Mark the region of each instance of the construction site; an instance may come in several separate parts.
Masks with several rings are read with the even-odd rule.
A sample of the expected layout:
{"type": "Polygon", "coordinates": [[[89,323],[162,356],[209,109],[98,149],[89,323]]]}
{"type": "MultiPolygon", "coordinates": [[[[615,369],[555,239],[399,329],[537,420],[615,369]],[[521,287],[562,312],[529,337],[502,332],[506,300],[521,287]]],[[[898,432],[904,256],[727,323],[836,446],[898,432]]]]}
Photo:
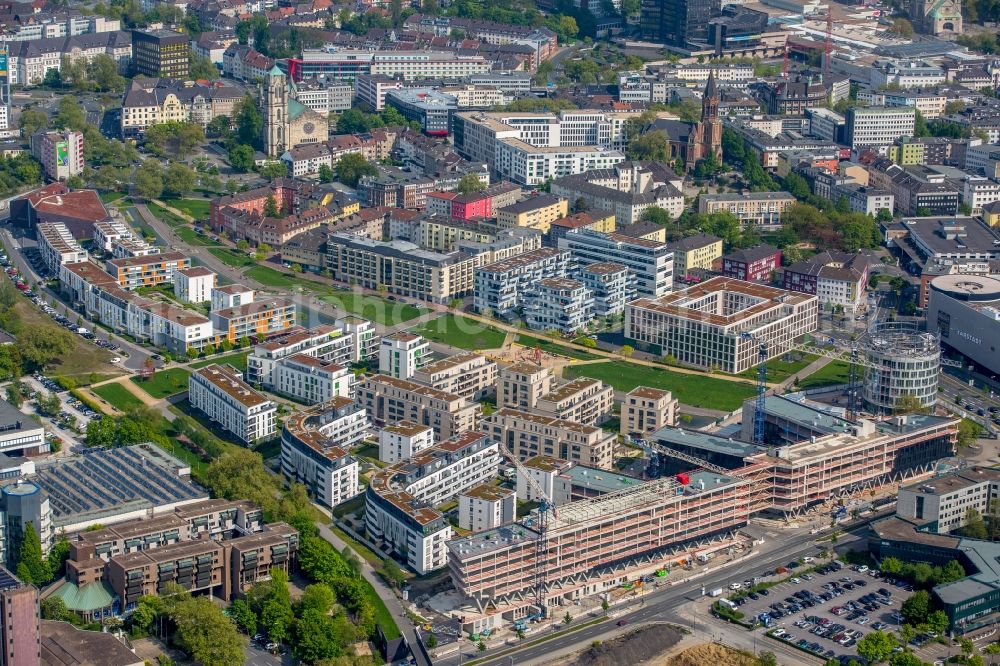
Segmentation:
{"type": "Polygon", "coordinates": [[[655,431],[643,440],[642,471],[630,480],[603,478],[616,473],[586,468],[554,471],[555,478],[540,484],[537,470],[528,470],[514,457],[519,486],[526,483],[541,505],[519,522],[448,542],[448,567],[455,590],[462,596],[462,629],[473,633],[550,616],[555,608],[579,604],[579,600],[637,586],[717,552],[747,548],[742,530],[753,516],[790,521],[812,510],[842,516],[848,507],[932,473],[940,460],[954,455],[959,419],[946,415],[922,413],[882,417],[878,416],[911,394],[921,407],[935,404],[939,353],[935,337],[904,325],[872,324],[867,334],[849,346],[820,348],[800,343],[787,346],[851,363],[850,382],[834,390],[838,402],[846,396],[846,407],[821,403],[800,393],[768,395],[767,360],[780,353],[779,342],[744,333],[741,338],[758,349],[757,396],[745,402],[740,424],[699,430],[668,426],[655,431]],[[589,474],[602,480],[587,487],[586,493],[553,492],[578,483],[589,474]]]}

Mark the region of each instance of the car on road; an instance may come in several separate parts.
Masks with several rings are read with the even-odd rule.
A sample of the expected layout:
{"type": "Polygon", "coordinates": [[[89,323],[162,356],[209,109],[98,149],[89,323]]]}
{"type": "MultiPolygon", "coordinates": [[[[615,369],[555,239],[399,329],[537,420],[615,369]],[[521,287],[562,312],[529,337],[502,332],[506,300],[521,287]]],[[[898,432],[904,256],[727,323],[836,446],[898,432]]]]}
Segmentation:
{"type": "Polygon", "coordinates": [[[618,627],[624,626],[627,624],[627,620],[618,620],[616,624],[618,627]]]}
{"type": "Polygon", "coordinates": [[[114,364],[119,364],[123,360],[119,357],[114,357],[109,361],[114,364]]]}

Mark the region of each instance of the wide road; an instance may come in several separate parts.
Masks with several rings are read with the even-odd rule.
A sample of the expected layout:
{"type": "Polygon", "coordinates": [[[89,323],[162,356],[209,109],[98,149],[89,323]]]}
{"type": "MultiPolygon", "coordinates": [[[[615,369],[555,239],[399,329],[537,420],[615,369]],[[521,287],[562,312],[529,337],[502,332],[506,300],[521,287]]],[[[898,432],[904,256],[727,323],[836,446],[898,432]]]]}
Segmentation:
{"type": "MultiPolygon", "coordinates": [[[[702,597],[702,589],[711,590],[775,568],[804,556],[815,556],[821,548],[815,544],[816,535],[805,533],[780,541],[776,549],[756,557],[751,557],[735,566],[721,568],[698,580],[647,593],[634,603],[631,610],[624,613],[614,611],[616,620],[623,619],[630,625],[654,622],[670,622],[703,634],[714,627],[706,624],[707,618],[699,618],[691,612],[690,603],[702,597]]],[[[596,624],[575,632],[517,651],[506,653],[498,648],[496,657],[487,657],[480,663],[486,666],[524,665],[555,658],[582,648],[596,640],[604,640],[631,627],[620,629],[611,621],[596,624]]],[[[766,648],[779,655],[779,662],[792,663],[808,662],[810,658],[805,654],[774,641],[769,641],[766,648]]],[[[445,660],[437,660],[435,664],[459,664],[482,657],[470,641],[463,641],[464,654],[452,656],[445,660]]],[[[838,541],[838,547],[858,541],[857,530],[864,529],[864,525],[853,528],[856,532],[843,535],[838,541]]],[[[714,629],[717,636],[723,631],[745,633],[742,628],[735,626],[729,630],[714,629]]]]}

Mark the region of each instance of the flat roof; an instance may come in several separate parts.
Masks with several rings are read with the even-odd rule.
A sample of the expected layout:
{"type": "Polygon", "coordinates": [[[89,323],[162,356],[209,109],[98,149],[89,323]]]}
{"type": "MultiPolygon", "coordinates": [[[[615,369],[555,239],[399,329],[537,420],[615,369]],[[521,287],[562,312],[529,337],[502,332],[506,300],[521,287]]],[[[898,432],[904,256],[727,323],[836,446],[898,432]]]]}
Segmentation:
{"type": "Polygon", "coordinates": [[[747,442],[731,438],[727,438],[703,432],[668,426],[654,432],[650,438],[662,444],[676,444],[741,458],[745,458],[767,450],[747,442]]]}
{"type": "Polygon", "coordinates": [[[580,465],[575,465],[561,472],[560,476],[568,477],[573,484],[602,492],[614,492],[621,489],[643,483],[642,479],[597,468],[580,465]]]}
{"type": "Polygon", "coordinates": [[[461,493],[460,495],[486,501],[499,501],[516,494],[514,490],[487,484],[483,484],[461,493]]]}

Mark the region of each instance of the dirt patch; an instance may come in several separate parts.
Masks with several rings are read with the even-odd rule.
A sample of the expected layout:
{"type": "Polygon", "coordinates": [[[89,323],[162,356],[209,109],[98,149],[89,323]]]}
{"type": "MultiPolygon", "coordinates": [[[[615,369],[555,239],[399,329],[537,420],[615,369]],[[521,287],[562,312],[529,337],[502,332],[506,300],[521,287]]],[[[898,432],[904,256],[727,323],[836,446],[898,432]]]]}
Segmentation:
{"type": "Polygon", "coordinates": [[[655,659],[665,653],[680,641],[683,635],[679,630],[668,625],[651,625],[634,630],[616,638],[592,647],[571,662],[571,666],[619,666],[623,664],[664,664],[668,662],[655,659]]]}
{"type": "Polygon", "coordinates": [[[703,666],[707,664],[714,666],[757,666],[758,660],[751,654],[717,644],[700,644],[687,649],[677,655],[659,659],[649,662],[650,666],[703,666]]]}

